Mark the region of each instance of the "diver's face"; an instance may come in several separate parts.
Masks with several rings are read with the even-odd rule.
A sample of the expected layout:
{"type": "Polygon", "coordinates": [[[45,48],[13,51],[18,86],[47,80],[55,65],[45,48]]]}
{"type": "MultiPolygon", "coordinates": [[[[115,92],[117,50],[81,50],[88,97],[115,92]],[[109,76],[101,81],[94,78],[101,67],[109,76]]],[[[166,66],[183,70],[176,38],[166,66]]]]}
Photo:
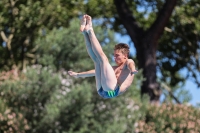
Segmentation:
{"type": "Polygon", "coordinates": [[[127,59],[127,56],[123,54],[120,50],[115,50],[114,53],[114,58],[117,65],[123,64],[127,59]]]}

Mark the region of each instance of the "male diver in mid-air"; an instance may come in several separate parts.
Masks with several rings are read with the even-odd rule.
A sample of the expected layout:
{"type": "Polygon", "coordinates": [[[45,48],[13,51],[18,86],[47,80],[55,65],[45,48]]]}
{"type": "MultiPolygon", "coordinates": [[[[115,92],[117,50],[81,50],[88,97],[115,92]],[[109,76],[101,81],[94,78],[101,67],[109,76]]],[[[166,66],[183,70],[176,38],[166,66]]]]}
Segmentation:
{"type": "Polygon", "coordinates": [[[114,52],[114,58],[117,65],[118,66],[111,66],[108,60],[108,59],[103,51],[101,46],[98,40],[97,39],[92,26],[92,18],[88,15],[84,15],[81,21],[80,31],[83,33],[85,39],[87,51],[89,55],[93,61],[95,66],[95,69],[89,71],[76,73],[78,72],[68,71],[69,75],[70,75],[77,78],[78,77],[88,77],[95,76],[96,82],[97,91],[100,96],[104,98],[112,98],[124,93],[131,84],[134,78],[134,74],[138,73],[137,72],[134,61],[132,59],[128,59],[129,51],[129,47],[127,44],[121,43],[115,45],[114,52]]]}

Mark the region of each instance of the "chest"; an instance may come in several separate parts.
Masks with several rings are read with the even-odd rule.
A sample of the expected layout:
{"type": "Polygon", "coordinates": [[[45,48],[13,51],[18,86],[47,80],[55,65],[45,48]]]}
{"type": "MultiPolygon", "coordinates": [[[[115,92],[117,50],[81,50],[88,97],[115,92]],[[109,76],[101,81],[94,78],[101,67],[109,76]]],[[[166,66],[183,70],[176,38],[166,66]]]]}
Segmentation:
{"type": "Polygon", "coordinates": [[[117,78],[118,78],[121,73],[122,73],[122,69],[118,68],[115,69],[115,74],[117,78]]]}
{"type": "Polygon", "coordinates": [[[119,67],[114,70],[115,72],[116,78],[119,80],[123,79],[125,77],[129,74],[129,70],[126,68],[121,68],[119,67]]]}

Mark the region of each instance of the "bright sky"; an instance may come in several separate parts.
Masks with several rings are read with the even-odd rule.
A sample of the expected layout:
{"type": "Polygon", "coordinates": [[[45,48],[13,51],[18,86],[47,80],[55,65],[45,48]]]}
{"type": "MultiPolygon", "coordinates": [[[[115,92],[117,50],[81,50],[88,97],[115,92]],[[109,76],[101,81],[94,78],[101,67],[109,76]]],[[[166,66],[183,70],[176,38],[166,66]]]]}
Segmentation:
{"type": "MultiPolygon", "coordinates": [[[[187,80],[186,83],[185,87],[184,88],[190,92],[192,96],[192,99],[189,103],[195,106],[198,102],[200,105],[200,88],[198,89],[197,85],[192,82],[191,80],[187,80]]],[[[121,34],[116,34],[116,38],[117,42],[120,42],[118,43],[122,42],[128,44],[130,44],[130,37],[128,35],[124,36],[119,35],[121,34]]],[[[131,51],[131,54],[134,55],[135,55],[136,52],[134,47],[130,47],[131,51]]],[[[185,71],[182,71],[182,74],[185,75],[185,71]]]]}

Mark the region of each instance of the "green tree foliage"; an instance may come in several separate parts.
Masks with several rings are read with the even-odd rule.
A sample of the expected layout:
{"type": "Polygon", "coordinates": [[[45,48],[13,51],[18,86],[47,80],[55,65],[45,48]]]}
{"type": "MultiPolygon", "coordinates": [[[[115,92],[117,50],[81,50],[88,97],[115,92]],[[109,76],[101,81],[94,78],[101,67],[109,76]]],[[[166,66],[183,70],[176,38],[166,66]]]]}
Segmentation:
{"type": "Polygon", "coordinates": [[[22,114],[17,112],[11,111],[11,108],[7,107],[5,103],[1,98],[0,100],[0,126],[1,124],[0,128],[0,132],[8,133],[11,132],[19,132],[24,133],[25,131],[25,130],[29,129],[29,127],[27,123],[27,121],[22,114]]]}
{"type": "Polygon", "coordinates": [[[191,106],[170,104],[168,105],[164,104],[160,106],[147,105],[148,100],[140,101],[140,87],[142,80],[140,76],[142,73],[137,74],[131,87],[122,95],[113,99],[102,99],[96,92],[95,84],[90,83],[85,80],[81,83],[75,83],[73,78],[67,76],[65,71],[60,71],[60,73],[55,73],[50,67],[42,67],[41,64],[26,68],[29,70],[25,73],[21,73],[17,79],[14,74],[10,74],[10,79],[5,82],[1,83],[0,92],[1,90],[1,100],[4,101],[1,105],[0,116],[2,126],[0,128],[1,131],[7,131],[11,128],[16,132],[40,133],[47,132],[76,133],[83,133],[92,132],[103,133],[101,132],[110,133],[118,131],[121,132],[162,132],[166,131],[173,132],[180,132],[199,131],[198,124],[199,126],[199,110],[191,106]],[[18,123],[22,121],[26,123],[18,123]]]}
{"type": "Polygon", "coordinates": [[[146,116],[144,120],[141,120],[137,123],[136,132],[145,133],[175,133],[173,132],[180,133],[195,133],[200,132],[200,126],[199,128],[200,120],[200,113],[199,109],[195,108],[191,106],[185,105],[184,105],[164,104],[163,105],[156,107],[158,106],[150,106],[147,113],[146,112],[146,116]]]}
{"type": "Polygon", "coordinates": [[[184,84],[185,79],[192,79],[197,85],[197,87],[200,87],[200,78],[199,80],[200,74],[199,75],[200,67],[200,50],[199,52],[200,46],[200,14],[199,16],[200,9],[200,5],[196,4],[197,0],[192,0],[190,1],[184,1],[180,3],[180,4],[175,10],[171,18],[169,23],[165,29],[164,35],[162,37],[160,41],[159,49],[158,54],[158,60],[159,68],[162,74],[163,75],[162,80],[166,82],[171,86],[176,86],[179,82],[183,82],[184,84]],[[181,69],[185,69],[185,75],[180,75],[179,73],[181,69]]]}
{"type": "Polygon", "coordinates": [[[29,68],[28,72],[26,73],[26,77],[24,74],[20,76],[21,77],[17,80],[11,81],[13,80],[7,80],[2,83],[1,84],[1,97],[8,107],[12,109],[10,110],[14,112],[20,113],[27,119],[29,127],[33,130],[36,128],[37,122],[41,120],[43,114],[44,108],[44,106],[53,93],[59,88],[60,88],[61,84],[59,78],[56,74],[52,73],[50,69],[36,66],[32,66],[36,68],[29,68]]]}
{"type": "Polygon", "coordinates": [[[0,30],[1,34],[0,41],[1,45],[0,46],[0,50],[2,54],[0,56],[0,69],[9,70],[14,66],[16,66],[19,68],[25,69],[26,65],[35,63],[36,58],[35,54],[36,48],[33,44],[35,39],[38,35],[41,30],[44,35],[46,31],[55,27],[68,26],[71,18],[76,17],[80,14],[80,10],[83,6],[83,1],[58,0],[51,1],[47,0],[39,1],[41,0],[19,0],[21,1],[15,0],[10,1],[4,0],[6,1],[0,1],[0,30]]]}
{"type": "MultiPolygon", "coordinates": [[[[135,80],[133,85],[127,91],[124,95],[122,95],[117,98],[104,100],[97,94],[96,89],[94,84],[88,83],[85,79],[81,84],[77,83],[73,85],[73,80],[68,77],[64,71],[61,71],[61,73],[56,73],[49,67],[43,67],[40,65],[36,65],[27,68],[27,73],[21,73],[19,80],[8,80],[1,83],[0,92],[1,90],[1,99],[7,104],[7,109],[10,108],[11,112],[15,112],[17,114],[22,114],[27,121],[26,126],[30,128],[22,128],[21,131],[29,132],[33,133],[54,132],[80,133],[95,132],[100,133],[102,132],[109,133],[117,131],[124,132],[133,130],[132,124],[139,120],[140,118],[144,116],[145,108],[138,100],[140,96],[139,87],[142,80],[135,80]]],[[[9,128],[12,126],[7,123],[4,125],[9,128]]],[[[5,130],[2,126],[0,130],[5,130]]],[[[1,111],[0,114],[4,114],[1,111]]],[[[16,119],[20,121],[20,118],[16,119]]]]}

